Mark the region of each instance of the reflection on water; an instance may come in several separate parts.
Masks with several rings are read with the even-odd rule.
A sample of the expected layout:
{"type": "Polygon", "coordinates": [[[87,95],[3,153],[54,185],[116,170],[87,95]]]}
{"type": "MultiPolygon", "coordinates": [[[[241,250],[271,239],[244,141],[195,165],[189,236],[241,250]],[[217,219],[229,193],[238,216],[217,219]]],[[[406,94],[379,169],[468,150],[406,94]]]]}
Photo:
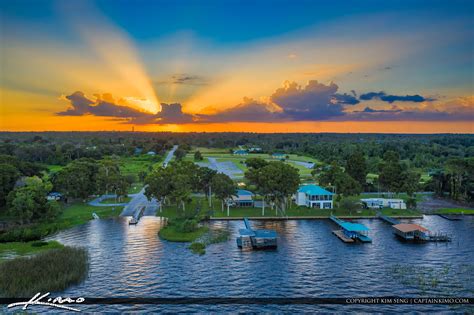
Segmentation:
{"type": "MultiPolygon", "coordinates": [[[[358,245],[345,244],[330,233],[336,227],[329,220],[251,221],[255,227],[276,229],[279,235],[278,250],[243,252],[236,247],[235,238],[243,221],[213,221],[211,227],[228,229],[232,236],[230,241],[208,246],[205,256],[194,255],[187,248],[187,243],[172,243],[160,240],[156,235],[165,222],[161,218],[145,217],[135,226],[129,226],[126,219],[94,220],[84,225],[61,232],[51,238],[68,245],[87,247],[90,255],[90,273],[85,282],[61,294],[70,296],[103,297],[118,296],[125,297],[218,297],[349,297],[372,296],[416,296],[422,293],[418,287],[401,282],[389,270],[391,265],[409,265],[418,268],[442,268],[448,264],[453,266],[472,265],[474,260],[474,221],[472,217],[461,221],[448,221],[436,216],[427,216],[422,220],[411,220],[435,231],[444,231],[454,235],[453,243],[403,244],[395,238],[389,225],[378,220],[359,220],[369,227],[374,243],[358,245]]],[[[287,306],[278,305],[206,306],[159,306],[155,305],[121,306],[82,305],[83,309],[90,311],[139,311],[143,312],[166,311],[270,311],[347,311],[349,306],[337,305],[314,306],[309,305],[287,306]]],[[[371,306],[359,305],[349,308],[356,311],[413,311],[413,306],[371,306]]],[[[429,295],[454,293],[447,283],[440,283],[437,287],[423,294],[429,295]]],[[[448,311],[453,309],[447,306],[423,305],[416,308],[422,311],[448,311]]],[[[473,284],[468,288],[457,288],[455,293],[464,296],[473,296],[473,284]]]]}

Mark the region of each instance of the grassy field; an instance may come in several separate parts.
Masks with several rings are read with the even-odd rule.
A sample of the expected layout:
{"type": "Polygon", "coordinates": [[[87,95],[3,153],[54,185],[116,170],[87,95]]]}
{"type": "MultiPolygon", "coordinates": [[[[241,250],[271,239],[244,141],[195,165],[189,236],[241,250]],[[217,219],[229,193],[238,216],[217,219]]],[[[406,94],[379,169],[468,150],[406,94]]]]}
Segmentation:
{"type": "Polygon", "coordinates": [[[124,203],[128,203],[133,198],[126,196],[128,197],[122,197],[120,201],[113,198],[105,199],[100,202],[102,204],[107,204],[124,203]]]}
{"type": "MultiPolygon", "coordinates": [[[[293,205],[288,209],[286,211],[285,216],[294,217],[309,217],[313,216],[328,217],[332,214],[336,216],[347,217],[358,217],[356,216],[372,217],[376,217],[376,211],[371,209],[361,209],[350,212],[344,209],[312,209],[305,207],[300,207],[293,205]]],[[[282,217],[281,213],[277,213],[269,207],[265,207],[265,215],[262,215],[262,208],[231,208],[230,213],[230,217],[282,217]]],[[[419,216],[420,212],[412,210],[403,210],[385,209],[381,212],[387,215],[398,216],[419,216]]],[[[227,218],[227,212],[214,211],[213,218],[227,218]]]]}
{"type": "Polygon", "coordinates": [[[159,231],[159,236],[164,239],[169,241],[176,242],[191,242],[195,240],[201,236],[208,231],[208,227],[201,227],[196,230],[196,231],[185,233],[177,231],[175,227],[173,226],[166,226],[159,231]]]}
{"type": "Polygon", "coordinates": [[[43,251],[58,248],[63,248],[64,246],[58,242],[54,241],[45,242],[39,241],[34,241],[30,242],[20,242],[0,243],[0,263],[6,255],[22,256],[34,254],[43,251]]]}
{"type": "Polygon", "coordinates": [[[140,191],[143,187],[144,186],[143,183],[133,183],[129,189],[128,192],[128,194],[134,194],[140,192],[140,191]]]}
{"type": "Polygon", "coordinates": [[[77,225],[83,224],[94,218],[91,215],[95,212],[101,219],[106,218],[117,216],[121,213],[123,207],[96,207],[83,203],[75,203],[65,208],[62,214],[58,219],[58,223],[64,228],[68,228],[77,225]]]}
{"type": "Polygon", "coordinates": [[[455,208],[442,208],[444,209],[440,209],[435,213],[442,214],[461,214],[470,215],[474,215],[474,209],[455,208]]]}
{"type": "Polygon", "coordinates": [[[160,156],[138,155],[140,156],[124,157],[120,157],[120,164],[121,172],[125,175],[131,174],[137,176],[140,171],[148,172],[150,167],[154,167],[156,165],[161,165],[162,157],[160,156]]]}
{"type": "MultiPolygon", "coordinates": [[[[199,147],[194,149],[189,153],[185,156],[184,160],[195,162],[194,159],[194,153],[198,150],[202,153],[204,160],[199,162],[208,163],[207,157],[215,158],[219,162],[232,162],[240,169],[244,172],[248,169],[245,164],[245,160],[249,158],[261,158],[267,161],[278,161],[278,159],[274,159],[268,154],[251,154],[244,156],[234,155],[229,152],[229,150],[221,149],[212,149],[199,147]]],[[[311,177],[311,172],[312,170],[293,162],[294,161],[317,163],[316,164],[321,166],[321,162],[313,158],[308,157],[304,156],[300,156],[295,154],[289,154],[289,161],[285,162],[298,169],[301,177],[303,178],[307,178],[311,177]]]]}

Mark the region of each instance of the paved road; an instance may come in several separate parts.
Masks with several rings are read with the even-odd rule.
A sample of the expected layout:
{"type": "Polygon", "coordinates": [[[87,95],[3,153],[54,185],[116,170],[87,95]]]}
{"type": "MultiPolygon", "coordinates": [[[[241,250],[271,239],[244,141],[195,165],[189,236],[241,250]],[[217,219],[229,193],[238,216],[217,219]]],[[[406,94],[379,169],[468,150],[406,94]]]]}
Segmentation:
{"type": "Polygon", "coordinates": [[[173,147],[168,154],[165,159],[163,163],[163,166],[166,167],[171,160],[174,154],[174,153],[178,147],[178,145],[174,145],[173,147]]]}
{"type": "MultiPolygon", "coordinates": [[[[145,190],[145,186],[139,193],[135,194],[131,200],[124,208],[120,216],[134,216],[135,212],[139,211],[143,205],[146,207],[143,216],[155,216],[159,206],[159,202],[153,198],[150,202],[144,194],[145,190]]],[[[167,155],[163,163],[164,167],[166,167],[172,158],[175,152],[178,147],[176,144],[170,151],[167,155]]]]}
{"type": "MultiPolygon", "coordinates": [[[[120,206],[124,206],[128,203],[116,203],[110,204],[112,203],[104,204],[106,203],[101,203],[103,200],[115,198],[115,195],[103,195],[99,197],[88,202],[89,205],[94,206],[101,207],[120,206]]],[[[128,196],[133,198],[136,194],[129,194],[128,196]]]]}

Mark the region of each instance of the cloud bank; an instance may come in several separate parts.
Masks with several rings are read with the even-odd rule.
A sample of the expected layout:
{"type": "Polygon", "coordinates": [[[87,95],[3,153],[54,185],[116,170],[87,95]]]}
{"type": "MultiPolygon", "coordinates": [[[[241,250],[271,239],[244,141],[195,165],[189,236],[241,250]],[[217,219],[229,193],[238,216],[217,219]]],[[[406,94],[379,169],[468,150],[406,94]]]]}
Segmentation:
{"type": "MultiPolygon", "coordinates": [[[[370,92],[362,94],[358,97],[355,91],[348,93],[341,93],[337,84],[333,82],[326,84],[311,79],[305,86],[289,81],[285,82],[283,86],[275,90],[269,97],[257,100],[253,98],[244,97],[241,103],[223,110],[216,110],[211,114],[190,114],[183,111],[183,106],[179,103],[161,103],[161,110],[155,114],[138,109],[131,100],[137,103],[146,100],[123,99],[115,100],[111,94],[97,94],[92,98],[87,97],[83,92],[78,91],[64,97],[70,104],[69,108],[56,114],[62,116],[79,116],[88,115],[108,117],[132,124],[174,124],[240,122],[280,122],[303,121],[441,121],[465,121],[474,119],[474,96],[461,97],[442,103],[438,102],[433,98],[417,95],[393,95],[382,92],[370,92]]],[[[189,77],[182,77],[182,81],[187,81],[189,77]]]]}

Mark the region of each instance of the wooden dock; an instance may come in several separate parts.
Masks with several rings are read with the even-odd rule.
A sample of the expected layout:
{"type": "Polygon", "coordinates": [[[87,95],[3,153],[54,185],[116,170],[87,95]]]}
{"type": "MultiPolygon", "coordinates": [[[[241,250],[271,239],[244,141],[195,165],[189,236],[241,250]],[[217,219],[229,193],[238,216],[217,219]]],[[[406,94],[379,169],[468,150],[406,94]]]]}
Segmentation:
{"type": "Polygon", "coordinates": [[[395,225],[400,223],[401,222],[389,216],[381,214],[380,212],[377,216],[384,221],[392,225],[395,225]]]}
{"type": "Polygon", "coordinates": [[[340,240],[346,243],[353,243],[354,241],[354,239],[346,237],[343,231],[341,230],[335,230],[331,232],[336,235],[340,240]]]}

